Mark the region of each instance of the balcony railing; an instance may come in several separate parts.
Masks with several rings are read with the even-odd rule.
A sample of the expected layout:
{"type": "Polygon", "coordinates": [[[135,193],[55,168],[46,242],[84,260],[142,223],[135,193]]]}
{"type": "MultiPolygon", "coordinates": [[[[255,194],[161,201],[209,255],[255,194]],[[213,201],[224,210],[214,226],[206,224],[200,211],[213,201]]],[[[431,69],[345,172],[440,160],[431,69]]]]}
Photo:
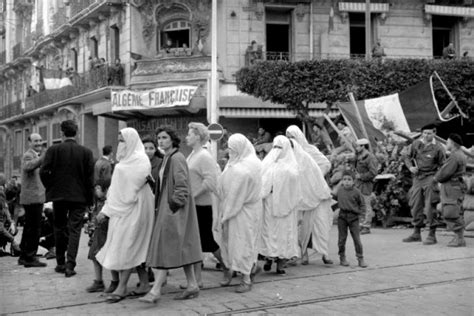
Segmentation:
{"type": "Polygon", "coordinates": [[[100,1],[102,0],[76,0],[70,2],[71,10],[71,17],[73,17],[84,9],[96,2],[100,1]]]}
{"type": "Polygon", "coordinates": [[[21,104],[21,100],[19,100],[2,107],[0,107],[0,118],[1,120],[14,116],[21,114],[22,114],[21,104]]]}
{"type": "Polygon", "coordinates": [[[61,8],[53,15],[52,19],[53,21],[53,29],[55,30],[57,29],[61,26],[67,23],[67,17],[65,8],[61,8]]]}
{"type": "Polygon", "coordinates": [[[81,74],[74,74],[70,76],[72,85],[58,89],[50,90],[44,90],[38,93],[35,93],[25,99],[25,112],[29,112],[43,107],[52,104],[101,88],[112,85],[123,85],[124,80],[123,71],[117,72],[114,68],[107,66],[103,66],[81,74]]]}
{"type": "Polygon", "coordinates": [[[22,46],[21,43],[17,43],[13,48],[13,60],[17,58],[21,57],[22,50],[22,46]]]}

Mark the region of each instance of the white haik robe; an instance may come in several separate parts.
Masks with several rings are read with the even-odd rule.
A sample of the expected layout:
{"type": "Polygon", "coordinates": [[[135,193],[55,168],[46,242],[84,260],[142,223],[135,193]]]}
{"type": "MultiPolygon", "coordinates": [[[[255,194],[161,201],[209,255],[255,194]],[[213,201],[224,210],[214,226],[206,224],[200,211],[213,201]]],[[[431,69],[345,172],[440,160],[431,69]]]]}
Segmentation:
{"type": "Polygon", "coordinates": [[[317,148],[308,144],[304,135],[298,127],[293,125],[288,128],[286,133],[289,138],[293,139],[294,151],[299,167],[303,197],[303,201],[298,210],[303,211],[301,215],[300,238],[300,244],[302,252],[305,252],[311,238],[312,244],[312,248],[323,255],[327,256],[328,252],[329,236],[332,225],[333,217],[333,212],[331,208],[332,202],[330,189],[325,180],[323,170],[330,170],[330,163],[325,156],[321,154],[317,148]],[[312,155],[305,150],[305,148],[312,153],[312,155]],[[300,142],[306,146],[303,147],[300,142]]]}
{"type": "Polygon", "coordinates": [[[110,218],[109,223],[106,243],[96,256],[99,263],[108,270],[125,270],[133,268],[145,262],[147,254],[154,222],[154,198],[151,188],[146,182],[146,178],[151,172],[151,163],[145,152],[144,147],[136,130],[131,127],[120,130],[125,142],[120,142],[117,154],[118,163],[115,167],[106,201],[101,212],[110,218]]]}
{"type": "Polygon", "coordinates": [[[272,149],[263,161],[263,219],[261,237],[259,240],[259,254],[267,257],[285,259],[290,259],[299,256],[297,218],[297,208],[300,203],[301,196],[299,184],[298,165],[292,149],[289,139],[284,136],[277,136],[274,140],[272,149]]]}
{"type": "Polygon", "coordinates": [[[230,159],[218,182],[219,216],[222,229],[220,243],[222,256],[224,263],[228,268],[246,275],[250,274],[253,265],[257,260],[257,240],[260,228],[262,213],[262,205],[261,192],[262,188],[261,167],[261,162],[257,157],[253,146],[245,136],[237,133],[232,135],[227,142],[230,150],[230,159]]]}

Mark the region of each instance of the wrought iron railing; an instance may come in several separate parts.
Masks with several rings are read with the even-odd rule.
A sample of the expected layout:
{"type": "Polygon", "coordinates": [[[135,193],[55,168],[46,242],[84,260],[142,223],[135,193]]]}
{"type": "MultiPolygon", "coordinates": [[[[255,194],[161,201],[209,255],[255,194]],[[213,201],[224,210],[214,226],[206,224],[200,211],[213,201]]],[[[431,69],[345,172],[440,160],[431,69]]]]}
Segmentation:
{"type": "Polygon", "coordinates": [[[2,51],[1,53],[0,51],[0,64],[5,64],[6,62],[6,51],[2,51]]]}
{"type": "Polygon", "coordinates": [[[0,119],[4,119],[21,114],[22,112],[21,104],[21,100],[19,100],[12,103],[5,105],[7,106],[0,107],[0,119]]]}
{"type": "Polygon", "coordinates": [[[70,2],[71,10],[71,17],[73,17],[87,7],[96,2],[100,1],[102,0],[75,0],[70,2]]]}
{"type": "Polygon", "coordinates": [[[13,48],[13,60],[17,58],[21,57],[22,49],[22,45],[21,43],[17,43],[13,48]]]}
{"type": "Polygon", "coordinates": [[[33,94],[26,98],[25,103],[25,112],[29,112],[43,107],[52,104],[92,91],[111,85],[123,85],[124,81],[123,70],[121,73],[114,71],[114,67],[105,66],[95,68],[88,72],[77,74],[76,72],[68,77],[71,79],[72,84],[59,89],[49,90],[44,90],[33,94]]]}
{"type": "Polygon", "coordinates": [[[67,17],[65,8],[60,8],[53,16],[52,18],[53,22],[53,29],[55,30],[67,23],[68,18],[67,17]]]}

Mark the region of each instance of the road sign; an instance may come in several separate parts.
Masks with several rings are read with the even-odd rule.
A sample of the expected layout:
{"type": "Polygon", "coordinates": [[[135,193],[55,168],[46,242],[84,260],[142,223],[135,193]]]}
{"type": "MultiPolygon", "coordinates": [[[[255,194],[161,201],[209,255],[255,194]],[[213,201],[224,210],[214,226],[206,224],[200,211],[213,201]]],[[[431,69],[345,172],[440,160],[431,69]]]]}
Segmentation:
{"type": "Polygon", "coordinates": [[[209,136],[210,134],[210,139],[216,141],[220,140],[223,136],[224,130],[223,132],[223,128],[220,124],[216,123],[213,123],[208,126],[209,136]]]}

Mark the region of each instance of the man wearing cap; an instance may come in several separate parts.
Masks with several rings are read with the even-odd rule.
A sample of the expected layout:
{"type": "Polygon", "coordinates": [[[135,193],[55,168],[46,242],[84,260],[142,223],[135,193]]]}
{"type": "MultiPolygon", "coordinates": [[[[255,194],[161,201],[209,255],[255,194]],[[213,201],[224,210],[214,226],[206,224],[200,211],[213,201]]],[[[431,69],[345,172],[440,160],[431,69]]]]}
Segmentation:
{"type": "Polygon", "coordinates": [[[378,168],[378,164],[377,160],[373,154],[369,152],[369,141],[364,138],[356,141],[356,158],[355,167],[356,171],[355,182],[356,186],[363,195],[365,203],[365,210],[363,214],[361,214],[361,229],[360,234],[369,234],[372,221],[374,214],[371,204],[373,189],[374,179],[377,174],[378,168]]]}
{"type": "Polygon", "coordinates": [[[411,208],[412,217],[414,228],[413,234],[403,240],[403,242],[415,242],[422,241],[421,236],[421,229],[424,225],[424,220],[426,216],[430,231],[428,236],[424,243],[426,246],[437,243],[435,234],[438,223],[438,214],[435,207],[439,200],[439,192],[437,186],[433,185],[433,176],[445,161],[445,153],[443,148],[435,139],[436,129],[434,125],[430,124],[422,128],[422,138],[414,141],[405,159],[405,164],[413,175],[413,183],[409,193],[409,204],[411,208]]]}
{"type": "Polygon", "coordinates": [[[466,171],[467,158],[460,148],[463,144],[462,139],[459,134],[451,134],[448,138],[446,147],[450,153],[449,157],[434,177],[434,181],[441,183],[440,193],[442,214],[447,226],[447,230],[455,232],[455,237],[448,243],[447,247],[465,247],[466,243],[463,236],[464,230],[464,223],[461,206],[464,194],[463,181],[462,177],[466,171]]]}

